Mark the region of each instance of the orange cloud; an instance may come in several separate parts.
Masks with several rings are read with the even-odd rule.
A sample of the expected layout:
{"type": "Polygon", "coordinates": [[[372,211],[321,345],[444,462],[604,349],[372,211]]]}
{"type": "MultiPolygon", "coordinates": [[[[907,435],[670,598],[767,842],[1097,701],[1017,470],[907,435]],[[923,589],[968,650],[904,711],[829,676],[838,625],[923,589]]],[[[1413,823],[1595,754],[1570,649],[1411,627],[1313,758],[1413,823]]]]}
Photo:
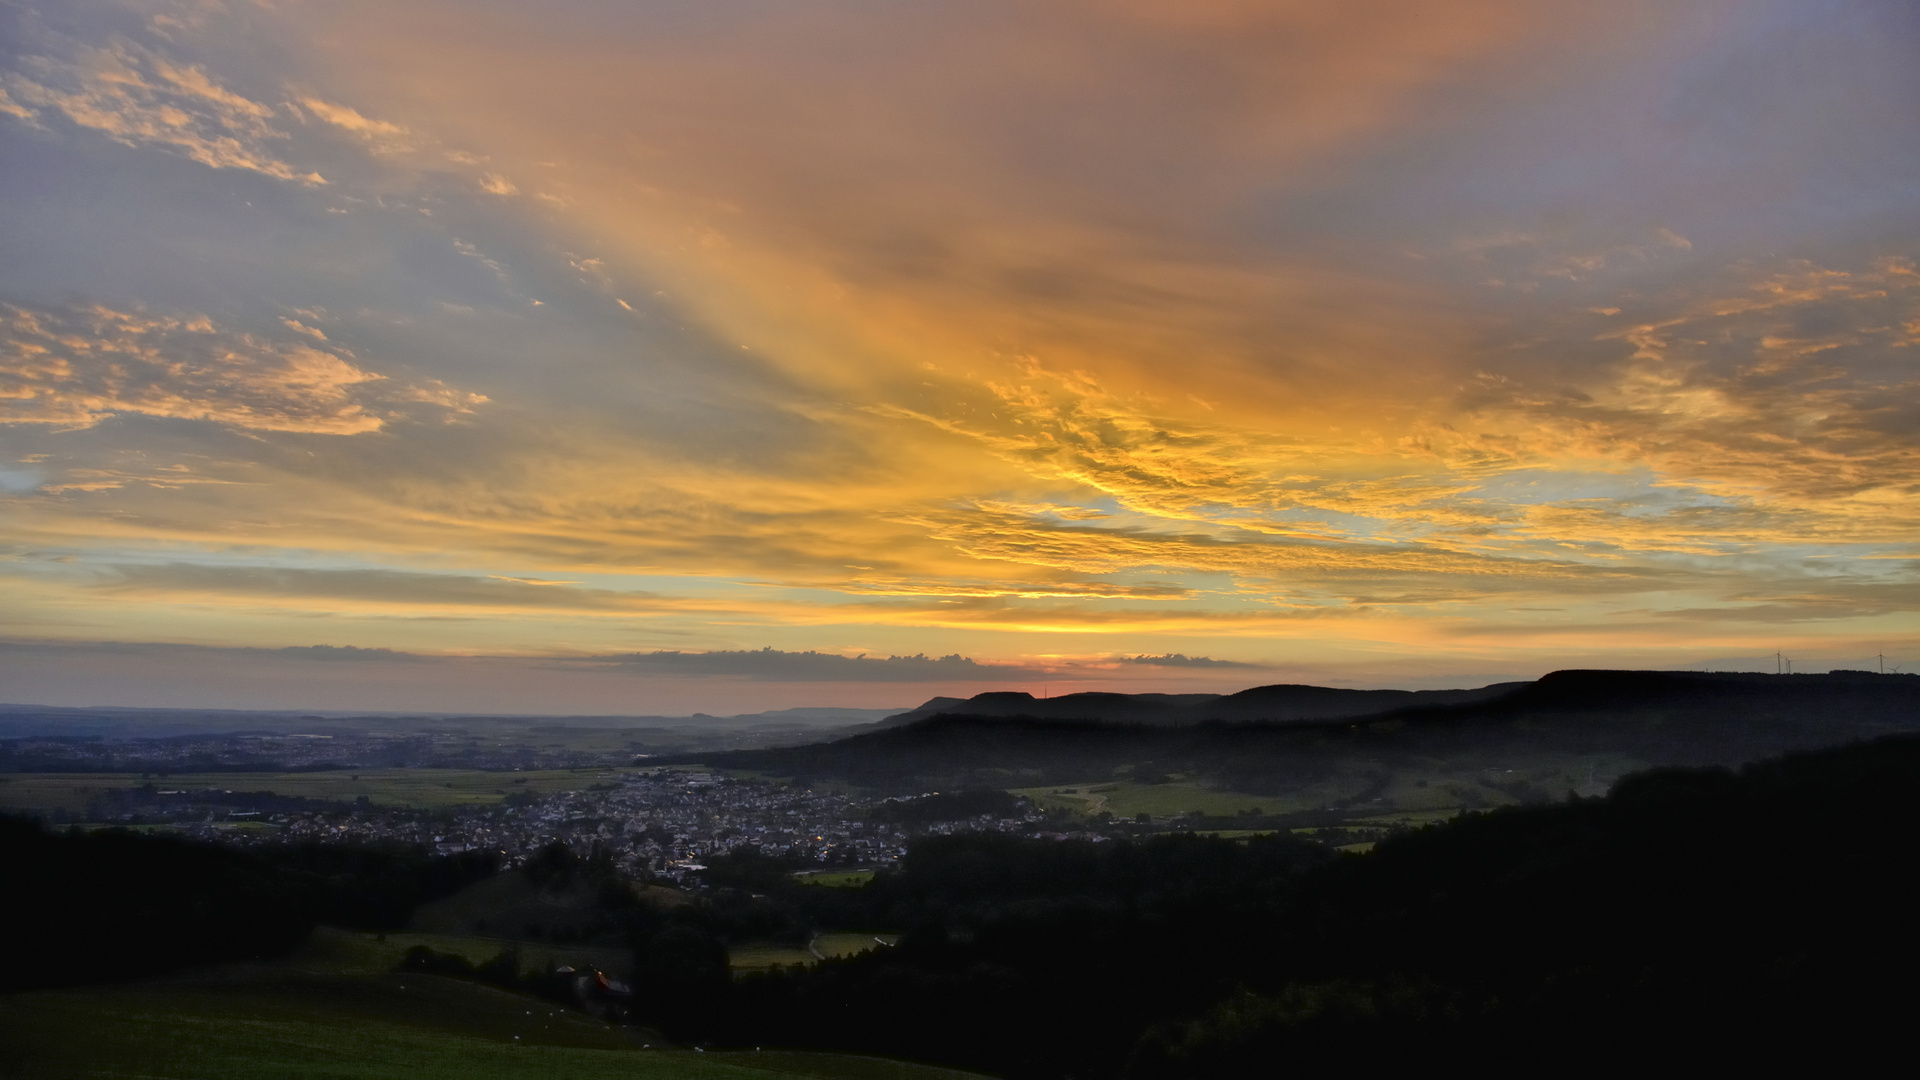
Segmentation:
{"type": "Polygon", "coordinates": [[[80,127],[97,131],[127,146],[157,145],[213,168],[236,168],[315,185],[327,183],[317,172],[302,172],[272,152],[272,143],[286,136],[274,123],[275,108],[228,90],[198,67],[175,63],[137,44],[118,39],[105,47],[84,47],[71,59],[38,56],[29,61],[31,74],[15,72],[7,80],[9,115],[36,123],[46,114],[57,114],[80,127]]]}
{"type": "MultiPolygon", "coordinates": [[[[30,423],[85,428],[113,415],[133,414],[207,421],[249,429],[347,435],[377,431],[395,414],[390,405],[403,400],[466,413],[486,399],[430,382],[388,387],[384,376],[358,368],[340,354],[300,343],[278,343],[220,328],[203,316],[155,316],[115,311],[98,305],[84,309],[32,309],[0,304],[0,423],[30,423]]],[[[319,332],[287,320],[297,331],[326,340],[319,332]]]]}

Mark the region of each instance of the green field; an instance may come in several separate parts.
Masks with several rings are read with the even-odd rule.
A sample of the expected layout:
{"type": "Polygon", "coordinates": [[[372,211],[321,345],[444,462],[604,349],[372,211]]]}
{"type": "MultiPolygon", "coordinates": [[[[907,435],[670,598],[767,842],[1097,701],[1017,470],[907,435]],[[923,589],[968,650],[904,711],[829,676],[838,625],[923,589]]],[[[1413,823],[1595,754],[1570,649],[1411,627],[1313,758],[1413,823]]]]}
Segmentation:
{"type": "Polygon", "coordinates": [[[1385,813],[1349,819],[1349,824],[1359,826],[1386,827],[1400,826],[1415,828],[1451,820],[1463,812],[1462,808],[1456,806],[1437,810],[1411,810],[1385,813]]]}
{"type": "Polygon", "coordinates": [[[1143,813],[1160,822],[1198,812],[1209,817],[1232,817],[1244,814],[1292,814],[1341,805],[1356,823],[1418,825],[1453,817],[1466,810],[1514,804],[1530,799],[1563,799],[1569,790],[1584,796],[1600,796],[1620,776],[1644,767],[1644,763],[1616,755],[1539,754],[1495,760],[1452,761],[1418,760],[1387,764],[1359,763],[1319,780],[1275,793],[1258,795],[1212,788],[1189,776],[1175,775],[1164,783],[1146,784],[1125,780],[1015,789],[1011,793],[1032,799],[1043,810],[1065,809],[1087,817],[1106,812],[1125,820],[1143,813]]]}
{"type": "Polygon", "coordinates": [[[1224,829],[1220,830],[1203,830],[1195,831],[1192,835],[1207,836],[1224,839],[1242,840],[1258,836],[1269,836],[1275,834],[1275,830],[1267,829],[1224,829]]]}
{"type": "Polygon", "coordinates": [[[422,944],[440,953],[458,955],[476,966],[510,949],[519,948],[521,968],[537,970],[552,966],[590,967],[619,973],[631,966],[625,949],[613,946],[572,945],[520,942],[494,937],[405,932],[375,935],[322,927],[315,930],[305,949],[284,961],[283,967],[307,973],[368,976],[388,974],[397,967],[408,950],[422,944]]]}
{"type": "Polygon", "coordinates": [[[281,795],[351,803],[363,795],[377,805],[435,808],[497,802],[517,791],[547,793],[576,790],[612,780],[629,770],[589,768],[518,772],[442,769],[378,769],[285,773],[187,773],[168,775],[77,773],[17,773],[0,775],[0,811],[39,810],[84,811],[90,799],[109,789],[128,789],[151,783],[161,790],[269,791],[281,795]]]}
{"type": "Polygon", "coordinates": [[[0,1000],[0,1076],[28,1078],[122,1077],[241,1080],[263,1077],[484,1080],[496,1077],[763,1079],[783,1077],[848,1078],[852,1080],[962,1080],[972,1074],[863,1057],[792,1052],[710,1052],[642,1047],[655,1036],[610,1026],[577,1012],[473,983],[425,975],[391,973],[388,964],[413,943],[474,955],[498,943],[466,942],[428,935],[366,935],[321,930],[305,950],[282,962],[232,967],[146,983],[17,994],[0,1000]]]}
{"type": "Polygon", "coordinates": [[[1142,812],[1160,819],[1178,817],[1196,810],[1211,816],[1229,816],[1256,809],[1272,812],[1282,812],[1285,800],[1214,790],[1191,781],[1175,780],[1162,784],[1141,784],[1125,781],[1065,786],[1016,789],[1012,794],[1029,798],[1043,809],[1068,809],[1088,815],[1109,812],[1117,817],[1130,818],[1142,812]]]}
{"type": "Polygon", "coordinates": [[[763,943],[738,944],[729,948],[729,967],[737,975],[768,970],[773,967],[793,965],[812,966],[818,959],[847,957],[895,944],[900,939],[898,934],[875,934],[867,932],[837,931],[817,934],[804,946],[763,943]]]}
{"type": "Polygon", "coordinates": [[[868,869],[847,871],[804,871],[794,874],[795,878],[802,884],[826,887],[853,888],[864,886],[873,880],[875,871],[868,869]]]}
{"type": "Polygon", "coordinates": [[[825,957],[845,957],[896,944],[900,937],[896,934],[875,934],[864,932],[837,931],[817,934],[810,943],[810,947],[825,957]]]}
{"type": "Polygon", "coordinates": [[[742,943],[731,946],[728,950],[728,962],[730,970],[737,976],[754,972],[765,971],[777,966],[810,966],[818,960],[807,947],[769,943],[742,943]]]}

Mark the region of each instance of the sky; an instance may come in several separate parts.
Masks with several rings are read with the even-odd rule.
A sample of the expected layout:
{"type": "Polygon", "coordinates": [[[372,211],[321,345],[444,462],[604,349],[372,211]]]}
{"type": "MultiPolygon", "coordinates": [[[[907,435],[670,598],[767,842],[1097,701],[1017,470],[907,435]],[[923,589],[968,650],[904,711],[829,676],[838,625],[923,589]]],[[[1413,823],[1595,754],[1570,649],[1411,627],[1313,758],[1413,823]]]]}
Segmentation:
{"type": "Polygon", "coordinates": [[[1902,0],[1034,0],[408,0],[0,0],[0,701],[79,705],[665,714],[829,705],[887,707],[988,690],[1231,691],[1256,684],[1461,687],[1574,667],[1822,670],[1920,664],[1920,9],[1902,0]]]}

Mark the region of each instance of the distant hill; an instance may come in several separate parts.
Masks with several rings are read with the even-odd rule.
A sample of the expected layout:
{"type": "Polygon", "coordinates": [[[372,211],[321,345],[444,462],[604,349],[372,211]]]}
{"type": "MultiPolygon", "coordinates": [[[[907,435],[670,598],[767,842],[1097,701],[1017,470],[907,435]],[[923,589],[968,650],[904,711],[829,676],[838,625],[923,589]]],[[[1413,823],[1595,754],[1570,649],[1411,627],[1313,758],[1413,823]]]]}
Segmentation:
{"type": "Polygon", "coordinates": [[[886,718],[879,726],[900,726],[939,715],[1074,720],[1173,726],[1219,721],[1236,722],[1280,722],[1342,719],[1373,715],[1401,709],[1466,704],[1495,699],[1530,685],[1522,681],[1472,689],[1413,691],[1385,689],[1363,690],[1292,684],[1261,686],[1229,695],[1201,694],[1132,694],[1089,692],[1039,699],[1026,692],[988,692],[969,699],[937,697],[911,711],[886,718]]]}
{"type": "MultiPolygon", "coordinates": [[[[942,698],[848,738],[805,746],[709,754],[696,759],[711,765],[810,779],[835,779],[886,792],[975,786],[1024,787],[1173,774],[1240,792],[1298,793],[1342,776],[1377,800],[1395,776],[1426,778],[1408,783],[1499,786],[1481,774],[1495,769],[1539,786],[1555,768],[1561,795],[1580,778],[1565,771],[1612,762],[1614,771],[1665,765],[1735,765],[1764,757],[1920,730],[1920,676],[1847,673],[1790,676],[1682,672],[1562,671],[1533,682],[1440,692],[1355,691],[1295,686],[1262,687],[1223,697],[1089,694],[1050,699],[999,693],[962,701],[942,698]]],[[[1351,802],[1333,786],[1315,799],[1351,802]]]]}

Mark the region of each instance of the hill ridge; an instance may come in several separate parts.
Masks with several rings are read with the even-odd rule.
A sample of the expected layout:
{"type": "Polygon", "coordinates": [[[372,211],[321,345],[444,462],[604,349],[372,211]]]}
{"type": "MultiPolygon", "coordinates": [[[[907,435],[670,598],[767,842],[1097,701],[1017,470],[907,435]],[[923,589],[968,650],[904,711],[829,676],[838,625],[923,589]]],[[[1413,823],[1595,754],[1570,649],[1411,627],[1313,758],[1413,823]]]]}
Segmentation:
{"type": "Polygon", "coordinates": [[[1143,772],[1184,775],[1213,787],[1253,793],[1309,789],[1325,774],[1432,773],[1439,762],[1493,769],[1509,758],[1580,760],[1583,771],[1598,758],[1618,758],[1649,766],[1735,765],[1773,755],[1920,730],[1920,677],[1858,673],[1782,676],[1730,673],[1568,670],[1532,682],[1480,688],[1481,697],[1394,698],[1386,710],[1271,720],[1272,709],[1223,710],[1215,700],[1168,723],[1166,711],[1142,710],[1124,695],[1108,696],[1125,707],[1082,716],[1074,705],[1035,708],[1063,700],[1004,695],[987,698],[985,712],[971,711],[978,698],[926,715],[903,714],[836,740],[781,748],[655,758],[653,763],[694,762],[790,777],[835,778],[881,790],[929,790],[944,786],[1020,787],[1105,780],[1143,772]]]}

